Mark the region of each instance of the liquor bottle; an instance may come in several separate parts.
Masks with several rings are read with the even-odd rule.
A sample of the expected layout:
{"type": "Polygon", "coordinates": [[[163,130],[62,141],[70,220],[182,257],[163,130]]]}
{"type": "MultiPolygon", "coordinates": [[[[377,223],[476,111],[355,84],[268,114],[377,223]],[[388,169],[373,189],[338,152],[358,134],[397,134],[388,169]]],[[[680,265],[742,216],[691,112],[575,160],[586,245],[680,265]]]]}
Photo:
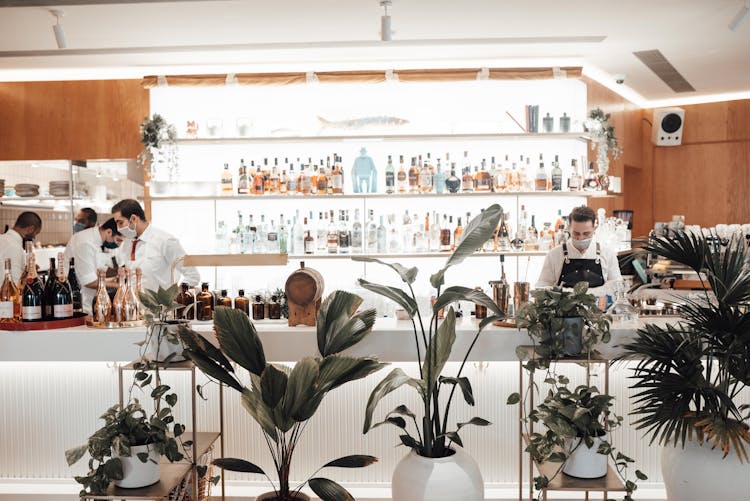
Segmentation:
{"type": "Polygon", "coordinates": [[[321,168],[318,174],[316,181],[316,188],[318,194],[326,194],[328,190],[328,177],[325,168],[321,166],[321,168]]]}
{"type": "Polygon", "coordinates": [[[118,270],[118,289],[112,301],[111,318],[116,322],[121,322],[125,321],[125,297],[127,293],[126,276],[126,271],[125,267],[120,267],[118,270]]]}
{"type": "Polygon", "coordinates": [[[341,158],[334,154],[334,164],[332,176],[332,192],[335,194],[343,194],[344,176],[343,169],[341,165],[341,158]]]}
{"type": "Polygon", "coordinates": [[[534,251],[539,250],[539,234],[537,229],[535,225],[535,217],[533,214],[531,217],[531,223],[528,229],[526,238],[524,242],[524,249],[530,251],[534,251]]]}
{"type": "Polygon", "coordinates": [[[298,193],[297,177],[295,175],[294,169],[294,165],[290,164],[289,170],[289,174],[287,180],[287,194],[294,194],[298,193]]]}
{"type": "MultiPolygon", "coordinates": [[[[333,194],[333,172],[334,168],[330,165],[330,155],[326,159],[326,169],[325,167],[326,181],[327,188],[324,194],[333,194]]],[[[336,159],[334,157],[334,165],[336,159]]]]}
{"type": "Polygon", "coordinates": [[[256,295],[255,300],[252,305],[252,316],[253,320],[263,320],[265,317],[265,304],[262,300],[262,295],[256,295]]]}
{"type": "Polygon", "coordinates": [[[231,173],[229,169],[229,164],[224,162],[224,167],[221,178],[221,194],[231,196],[234,192],[233,182],[233,178],[231,173]]]}
{"type": "Polygon", "coordinates": [[[107,292],[106,283],[106,269],[101,268],[97,270],[97,278],[98,280],[97,291],[92,304],[92,318],[95,323],[105,323],[110,321],[112,308],[111,301],[107,292]]]}
{"type": "Polygon", "coordinates": [[[569,191],[579,191],[581,188],[581,179],[580,175],[578,171],[578,167],[576,159],[571,159],[571,168],[572,172],[570,177],[568,180],[568,187],[569,191]]]}
{"type": "Polygon", "coordinates": [[[600,189],[599,178],[596,173],[594,169],[594,163],[590,161],[589,167],[584,184],[584,190],[589,191],[596,191],[600,189]]]}
{"type": "Polygon", "coordinates": [[[470,168],[464,168],[462,176],[461,189],[464,192],[472,192],[474,189],[474,177],[472,176],[470,168]]]}
{"type": "Polygon", "coordinates": [[[456,176],[455,167],[455,163],[452,163],[451,166],[450,176],[446,179],[445,184],[447,190],[451,193],[457,193],[461,187],[461,180],[456,176]]]}
{"type": "Polygon", "coordinates": [[[374,219],[374,211],[371,209],[369,209],[368,214],[368,219],[365,225],[365,252],[370,254],[377,252],[378,234],[377,229],[377,225],[374,219]]]}
{"type": "Polygon", "coordinates": [[[434,189],[436,193],[441,194],[445,191],[446,185],[445,186],[446,180],[445,175],[441,167],[440,161],[438,158],[437,162],[436,171],[433,176],[433,181],[434,189]]]}
{"type": "Polygon", "coordinates": [[[505,178],[502,167],[496,165],[494,155],[491,158],[490,174],[492,181],[492,187],[493,191],[498,192],[504,191],[505,187],[505,178]]]}
{"type": "MultiPolygon", "coordinates": [[[[433,173],[429,165],[429,159],[427,163],[424,163],[419,171],[419,176],[418,180],[419,188],[419,192],[424,193],[429,193],[433,191],[433,173]]],[[[427,157],[429,158],[429,152],[427,157]]]]}
{"type": "Polygon", "coordinates": [[[497,250],[501,252],[510,250],[510,239],[507,224],[506,218],[506,214],[503,214],[500,224],[497,241],[497,250]]]}
{"type": "Polygon", "coordinates": [[[403,155],[400,155],[399,160],[400,158],[400,166],[399,170],[397,174],[397,189],[398,193],[406,193],[408,184],[408,176],[404,168],[404,162],[403,155]]]}
{"type": "Polygon", "coordinates": [[[315,239],[311,235],[308,229],[304,238],[304,254],[313,254],[315,251],[315,239]]]}
{"type": "Polygon", "coordinates": [[[54,257],[51,257],[49,267],[43,293],[43,315],[45,319],[53,319],[53,314],[52,291],[56,278],[55,269],[56,271],[56,262],[54,257]]]}
{"type": "Polygon", "coordinates": [[[458,220],[457,225],[454,231],[454,239],[453,237],[454,242],[452,251],[453,250],[460,244],[462,237],[463,230],[461,217],[458,217],[458,220]]]}
{"type": "Polygon", "coordinates": [[[285,195],[288,194],[288,186],[289,178],[287,175],[287,171],[283,169],[279,182],[279,194],[285,195]]]}
{"type": "Polygon", "coordinates": [[[394,214],[388,214],[387,226],[386,247],[388,253],[396,253],[401,252],[403,243],[399,229],[396,223],[396,218],[394,214]]]}
{"type": "Polygon", "coordinates": [[[142,273],[140,268],[126,268],[127,278],[124,300],[123,313],[123,320],[128,322],[142,320],[143,307],[140,301],[139,294],[140,294],[142,273]]]}
{"type": "Polygon", "coordinates": [[[402,219],[402,238],[400,246],[403,252],[409,252],[409,250],[413,248],[413,242],[414,228],[412,224],[413,221],[409,215],[408,210],[405,210],[404,215],[402,219]]]}
{"type": "Polygon", "coordinates": [[[22,291],[26,280],[27,275],[28,263],[30,255],[33,255],[33,242],[29,241],[24,242],[25,251],[23,267],[21,276],[17,284],[18,291],[22,291]]]}
{"type": "Polygon", "coordinates": [[[333,210],[330,210],[329,217],[329,221],[326,238],[327,242],[327,250],[328,254],[338,254],[339,237],[338,230],[336,227],[334,219],[333,210]]]}
{"type": "Polygon", "coordinates": [[[220,297],[218,298],[216,302],[217,306],[222,306],[230,308],[232,307],[232,301],[227,295],[227,290],[225,289],[221,289],[220,293],[220,297]]]}
{"type": "Polygon", "coordinates": [[[196,300],[197,304],[196,319],[200,321],[208,321],[213,319],[213,303],[214,302],[213,295],[208,291],[208,282],[203,282],[201,285],[201,292],[197,296],[196,300]]]}
{"type": "Polygon", "coordinates": [[[261,169],[259,165],[253,178],[253,190],[256,195],[263,195],[265,187],[264,182],[264,178],[261,169]]]}
{"type": "Polygon", "coordinates": [[[276,165],[272,169],[268,179],[268,185],[266,191],[270,194],[276,194],[280,192],[280,177],[278,173],[278,169],[276,165]]]}
{"type": "Polygon", "coordinates": [[[32,252],[27,258],[26,275],[21,293],[21,321],[35,321],[42,320],[43,288],[38,276],[36,268],[35,256],[32,252]]]}
{"type": "Polygon", "coordinates": [[[359,209],[355,207],[354,219],[351,226],[351,253],[363,253],[363,229],[362,224],[360,220],[360,216],[359,209]]]}
{"type": "Polygon", "coordinates": [[[238,296],[234,300],[234,308],[238,310],[243,311],[248,316],[250,311],[249,306],[249,298],[245,297],[245,293],[244,289],[238,289],[238,296]]]}
{"type": "Polygon", "coordinates": [[[449,223],[445,214],[443,216],[443,223],[441,227],[440,236],[440,245],[439,250],[442,252],[447,252],[451,250],[452,232],[449,223]]]}
{"type": "Polygon", "coordinates": [[[328,212],[319,212],[316,235],[316,251],[320,253],[325,253],[327,250],[328,220],[328,212]]]}
{"type": "Polygon", "coordinates": [[[175,315],[177,319],[194,319],[194,297],[189,289],[189,285],[185,282],[180,283],[180,292],[176,295],[175,301],[184,306],[175,310],[175,315]]]}
{"type": "Polygon", "coordinates": [[[73,317],[73,302],[70,288],[64,273],[64,268],[63,253],[58,253],[58,266],[56,280],[52,291],[53,305],[53,319],[65,319],[73,317]]]}
{"type": "Polygon", "coordinates": [[[408,184],[410,193],[415,193],[419,191],[419,173],[416,162],[416,157],[411,157],[411,165],[408,171],[408,184]]]}
{"type": "Polygon", "coordinates": [[[384,216],[380,214],[379,220],[379,224],[376,231],[377,244],[376,247],[377,253],[385,253],[387,248],[387,231],[386,227],[384,223],[384,216]]]}
{"type": "Polygon", "coordinates": [[[71,292],[73,300],[73,305],[74,313],[82,313],[82,304],[81,291],[80,286],[78,282],[75,270],[74,258],[72,256],[69,261],[69,269],[67,277],[71,292]]]}
{"type": "Polygon", "coordinates": [[[429,241],[428,246],[429,251],[436,252],[440,251],[440,239],[441,229],[437,212],[433,212],[432,222],[429,226],[428,237],[429,241]]]}
{"type": "Polygon", "coordinates": [[[394,167],[392,161],[392,156],[388,154],[388,159],[387,164],[385,170],[385,192],[388,194],[393,194],[395,191],[395,172],[394,167]]]}
{"type": "Polygon", "coordinates": [[[274,220],[272,220],[269,226],[269,230],[266,234],[266,240],[265,253],[278,254],[280,253],[278,234],[280,233],[276,225],[274,220]]]}
{"type": "Polygon", "coordinates": [[[540,234],[539,243],[539,247],[538,245],[540,251],[549,251],[554,244],[555,238],[555,233],[552,229],[552,223],[548,222],[543,223],[543,228],[540,234]]]}
{"type": "Polygon", "coordinates": [[[280,222],[278,239],[279,245],[279,254],[288,254],[288,229],[289,221],[284,222],[283,215],[282,213],[280,216],[280,222]]]}
{"type": "Polygon", "coordinates": [[[293,253],[298,254],[304,253],[304,238],[305,238],[303,225],[300,219],[298,210],[296,215],[295,215],[293,224],[291,232],[292,232],[292,244],[293,253]]]}
{"type": "Polygon", "coordinates": [[[268,318],[273,320],[277,320],[281,318],[281,306],[276,295],[271,295],[271,301],[269,304],[269,309],[268,318]]]}
{"type": "Polygon", "coordinates": [[[5,274],[3,282],[0,288],[0,321],[9,322],[17,322],[21,320],[21,300],[18,288],[12,276],[11,259],[7,258],[4,263],[5,269],[5,274]]]}
{"type": "Polygon", "coordinates": [[[540,154],[540,158],[539,167],[536,173],[535,178],[535,191],[547,191],[547,186],[548,180],[546,172],[543,161],[542,154],[540,154]]]}
{"type": "Polygon", "coordinates": [[[338,252],[342,254],[347,254],[351,252],[351,233],[348,227],[344,210],[340,211],[338,230],[338,252]]]}
{"type": "Polygon", "coordinates": [[[555,155],[555,159],[553,162],[553,168],[551,172],[552,191],[562,191],[562,177],[563,175],[562,170],[559,165],[558,156],[559,155],[555,155]]]}
{"type": "Polygon", "coordinates": [[[241,163],[239,168],[238,187],[238,195],[246,195],[250,194],[250,182],[247,173],[247,168],[244,163],[244,159],[241,159],[241,163]]]}
{"type": "Polygon", "coordinates": [[[485,192],[487,191],[491,191],[493,187],[493,182],[492,177],[489,172],[486,168],[486,163],[485,159],[482,159],[481,166],[481,170],[479,170],[475,176],[475,182],[476,190],[485,192]]]}

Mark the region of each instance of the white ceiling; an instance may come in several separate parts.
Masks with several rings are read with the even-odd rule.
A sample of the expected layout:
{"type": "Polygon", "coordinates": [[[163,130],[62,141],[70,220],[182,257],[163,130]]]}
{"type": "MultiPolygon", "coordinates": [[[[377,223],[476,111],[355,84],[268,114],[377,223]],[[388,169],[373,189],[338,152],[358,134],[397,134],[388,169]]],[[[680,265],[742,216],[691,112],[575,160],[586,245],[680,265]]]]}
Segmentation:
{"type": "Polygon", "coordinates": [[[125,3],[70,0],[66,3],[97,3],[101,5],[63,5],[67,50],[57,50],[52,27],[55,19],[41,3],[28,0],[25,7],[0,7],[0,81],[139,77],[143,75],[216,72],[299,71],[425,67],[569,65],[583,65],[585,73],[644,107],[750,97],[750,19],[734,33],[727,26],[742,5],[742,0],[394,0],[390,11],[394,33],[392,43],[378,40],[382,10],[377,0],[346,0],[204,1],[125,3]],[[697,91],[676,94],[643,64],[631,52],[658,48],[697,91]],[[606,37],[602,42],[567,43],[559,41],[516,41],[518,37],[597,37],[606,37]],[[616,75],[625,75],[624,85],[614,84],[616,75]]]}

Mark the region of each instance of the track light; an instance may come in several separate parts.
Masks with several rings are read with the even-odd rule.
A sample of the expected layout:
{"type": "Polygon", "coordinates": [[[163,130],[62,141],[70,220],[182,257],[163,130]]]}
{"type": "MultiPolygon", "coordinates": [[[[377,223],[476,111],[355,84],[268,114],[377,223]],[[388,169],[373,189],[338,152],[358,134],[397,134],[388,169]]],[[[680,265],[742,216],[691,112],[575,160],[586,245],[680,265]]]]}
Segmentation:
{"type": "Polygon", "coordinates": [[[64,15],[64,11],[59,10],[55,9],[50,9],[50,13],[56,18],[56,23],[53,27],[55,37],[58,48],[63,49],[67,47],[66,36],[63,28],[60,22],[61,19],[64,15]]]}
{"type": "Polygon", "coordinates": [[[735,32],[740,29],[743,24],[750,15],[750,7],[748,7],[746,0],[743,5],[734,18],[728,26],[731,31],[735,32]]]}
{"type": "Polygon", "coordinates": [[[381,41],[389,41],[392,39],[391,22],[391,18],[388,13],[388,9],[392,4],[392,0],[380,0],[379,3],[384,9],[384,14],[381,18],[381,41]]]}

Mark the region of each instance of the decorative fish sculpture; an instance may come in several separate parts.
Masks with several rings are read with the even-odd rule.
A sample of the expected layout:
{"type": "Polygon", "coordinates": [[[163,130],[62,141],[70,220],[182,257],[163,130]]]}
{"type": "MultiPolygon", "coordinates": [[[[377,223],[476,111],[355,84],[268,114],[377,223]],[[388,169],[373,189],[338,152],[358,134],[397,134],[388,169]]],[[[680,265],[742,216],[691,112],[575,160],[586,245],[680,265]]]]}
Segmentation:
{"type": "Polygon", "coordinates": [[[374,127],[384,127],[401,126],[409,123],[409,120],[391,116],[379,116],[365,117],[347,120],[337,121],[330,121],[318,116],[322,128],[355,129],[360,129],[374,127]]]}

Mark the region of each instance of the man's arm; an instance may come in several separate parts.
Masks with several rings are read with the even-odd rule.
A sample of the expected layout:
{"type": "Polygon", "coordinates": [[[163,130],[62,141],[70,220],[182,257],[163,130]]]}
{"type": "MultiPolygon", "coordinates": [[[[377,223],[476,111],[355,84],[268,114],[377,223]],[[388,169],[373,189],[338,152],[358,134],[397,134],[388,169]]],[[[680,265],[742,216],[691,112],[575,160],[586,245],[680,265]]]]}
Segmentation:
{"type": "Polygon", "coordinates": [[[555,263],[559,261],[561,258],[558,251],[554,248],[548,252],[545,258],[544,264],[538,280],[534,288],[545,288],[557,285],[559,278],[559,273],[555,269],[555,263]]]}

